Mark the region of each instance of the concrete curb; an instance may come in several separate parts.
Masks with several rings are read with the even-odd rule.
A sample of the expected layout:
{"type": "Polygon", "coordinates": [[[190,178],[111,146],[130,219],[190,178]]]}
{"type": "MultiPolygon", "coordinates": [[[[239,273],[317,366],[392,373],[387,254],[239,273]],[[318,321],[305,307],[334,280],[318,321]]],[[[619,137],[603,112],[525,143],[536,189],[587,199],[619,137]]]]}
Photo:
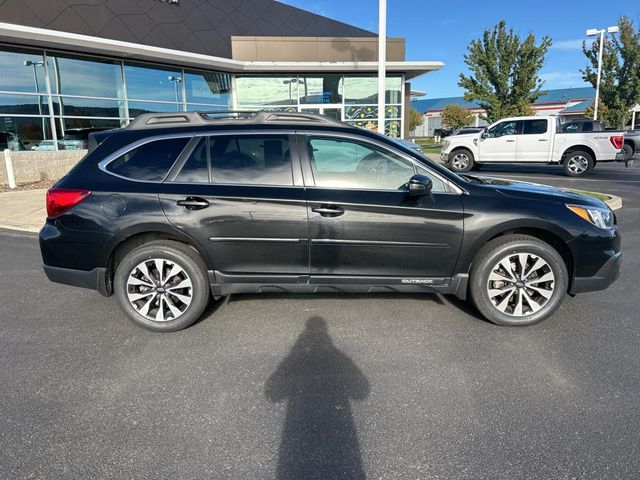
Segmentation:
{"type": "MultiPolygon", "coordinates": [[[[617,210],[621,209],[623,205],[622,198],[618,196],[607,193],[589,191],[589,192],[608,197],[608,199],[603,201],[613,210],[617,210]]],[[[588,196],[582,192],[586,191],[584,190],[580,191],[572,189],[563,189],[563,190],[574,193],[577,193],[588,196]]]]}
{"type": "Polygon", "coordinates": [[[617,210],[621,209],[623,205],[622,198],[617,196],[608,194],[603,194],[608,196],[610,198],[604,202],[613,210],[617,210]]]}

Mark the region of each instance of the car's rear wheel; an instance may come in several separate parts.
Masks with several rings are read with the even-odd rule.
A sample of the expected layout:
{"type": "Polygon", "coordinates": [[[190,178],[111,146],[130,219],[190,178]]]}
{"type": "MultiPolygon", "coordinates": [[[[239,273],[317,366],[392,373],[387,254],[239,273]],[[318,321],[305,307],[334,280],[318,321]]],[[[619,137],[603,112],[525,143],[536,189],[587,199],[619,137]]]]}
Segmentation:
{"type": "Polygon", "coordinates": [[[489,242],[480,250],[471,270],[470,281],[470,293],[475,304],[484,317],[496,324],[508,326],[517,326],[530,325],[541,321],[552,315],[563,301],[568,285],[568,273],[567,268],[560,254],[550,245],[534,237],[523,235],[505,235],[489,242]]]}
{"type": "Polygon", "coordinates": [[[455,172],[467,172],[473,168],[475,163],[473,154],[469,151],[465,149],[458,149],[451,152],[448,163],[450,169],[455,172]]]}
{"type": "Polygon", "coordinates": [[[118,264],[114,278],[114,291],[121,306],[130,319],[138,325],[153,331],[176,331],[190,326],[202,315],[210,299],[210,291],[206,268],[200,256],[187,246],[177,242],[167,241],[154,241],[136,248],[127,254],[118,264]]]}
{"type": "Polygon", "coordinates": [[[579,177],[588,175],[593,169],[595,165],[595,162],[593,158],[588,152],[582,151],[574,151],[567,154],[563,164],[564,171],[567,176],[574,177],[579,177]]]}

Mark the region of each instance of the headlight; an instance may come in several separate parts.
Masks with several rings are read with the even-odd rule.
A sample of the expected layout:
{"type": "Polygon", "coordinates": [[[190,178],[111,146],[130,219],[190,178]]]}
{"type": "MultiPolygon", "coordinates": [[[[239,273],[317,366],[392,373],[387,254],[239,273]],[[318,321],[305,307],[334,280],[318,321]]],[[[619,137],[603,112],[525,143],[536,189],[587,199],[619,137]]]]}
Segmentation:
{"type": "Polygon", "coordinates": [[[566,205],[570,210],[585,220],[602,229],[612,228],[614,224],[614,217],[613,213],[609,208],[587,207],[572,205],[566,205]]]}
{"type": "Polygon", "coordinates": [[[450,145],[450,141],[446,140],[445,139],[442,143],[442,150],[446,150],[449,146],[450,145]]]}

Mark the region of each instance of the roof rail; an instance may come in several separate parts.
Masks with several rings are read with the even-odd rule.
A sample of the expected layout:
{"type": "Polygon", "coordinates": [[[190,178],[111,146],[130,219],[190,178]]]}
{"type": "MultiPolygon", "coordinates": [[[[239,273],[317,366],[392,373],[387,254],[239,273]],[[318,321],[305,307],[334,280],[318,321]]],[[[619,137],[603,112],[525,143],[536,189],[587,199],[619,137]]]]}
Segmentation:
{"type": "Polygon", "coordinates": [[[132,130],[150,128],[204,125],[223,123],[236,124],[240,123],[247,124],[265,124],[272,123],[327,124],[339,126],[347,126],[344,122],[333,118],[317,114],[268,110],[262,111],[197,111],[166,113],[148,113],[137,116],[126,128],[132,130]]]}

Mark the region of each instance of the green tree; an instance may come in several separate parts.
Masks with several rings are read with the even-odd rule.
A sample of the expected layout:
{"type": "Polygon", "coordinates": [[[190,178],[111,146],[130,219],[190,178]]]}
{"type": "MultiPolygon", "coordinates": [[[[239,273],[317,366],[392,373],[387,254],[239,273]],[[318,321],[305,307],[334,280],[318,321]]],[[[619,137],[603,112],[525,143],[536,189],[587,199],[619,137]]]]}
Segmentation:
{"type": "MultiPolygon", "coordinates": [[[[603,102],[601,98],[598,104],[598,112],[597,119],[604,123],[608,123],[604,120],[609,114],[607,106],[603,102]]],[[[595,101],[594,99],[586,109],[584,114],[586,118],[593,118],[594,114],[594,109],[595,101]]]]}
{"type": "Polygon", "coordinates": [[[423,116],[416,110],[410,106],[408,108],[408,118],[409,130],[411,131],[419,127],[423,122],[423,116]]]}
{"type": "MultiPolygon", "coordinates": [[[[599,116],[608,127],[621,128],[625,126],[632,114],[630,110],[635,104],[640,102],[640,32],[636,31],[632,22],[626,15],[619,18],[619,34],[607,36],[604,42],[600,88],[600,99],[606,108],[599,116]]],[[[596,87],[599,50],[599,37],[589,47],[583,41],[583,51],[588,60],[589,64],[582,72],[584,80],[596,87]]]]}
{"type": "Polygon", "coordinates": [[[523,40],[511,29],[507,30],[506,21],[502,20],[490,30],[485,28],[483,37],[472,41],[464,58],[471,72],[471,75],[460,74],[459,86],[466,90],[464,97],[466,101],[477,101],[486,112],[485,118],[489,121],[494,121],[507,116],[524,115],[530,113],[530,105],[543,94],[541,90],[543,82],[538,74],[544,63],[546,53],[551,44],[550,38],[544,36],[540,44],[536,44],[535,34],[531,33],[523,40]]]}
{"type": "Polygon", "coordinates": [[[455,129],[470,125],[475,120],[475,116],[468,110],[456,104],[447,104],[442,111],[442,124],[446,127],[455,129]]]}

